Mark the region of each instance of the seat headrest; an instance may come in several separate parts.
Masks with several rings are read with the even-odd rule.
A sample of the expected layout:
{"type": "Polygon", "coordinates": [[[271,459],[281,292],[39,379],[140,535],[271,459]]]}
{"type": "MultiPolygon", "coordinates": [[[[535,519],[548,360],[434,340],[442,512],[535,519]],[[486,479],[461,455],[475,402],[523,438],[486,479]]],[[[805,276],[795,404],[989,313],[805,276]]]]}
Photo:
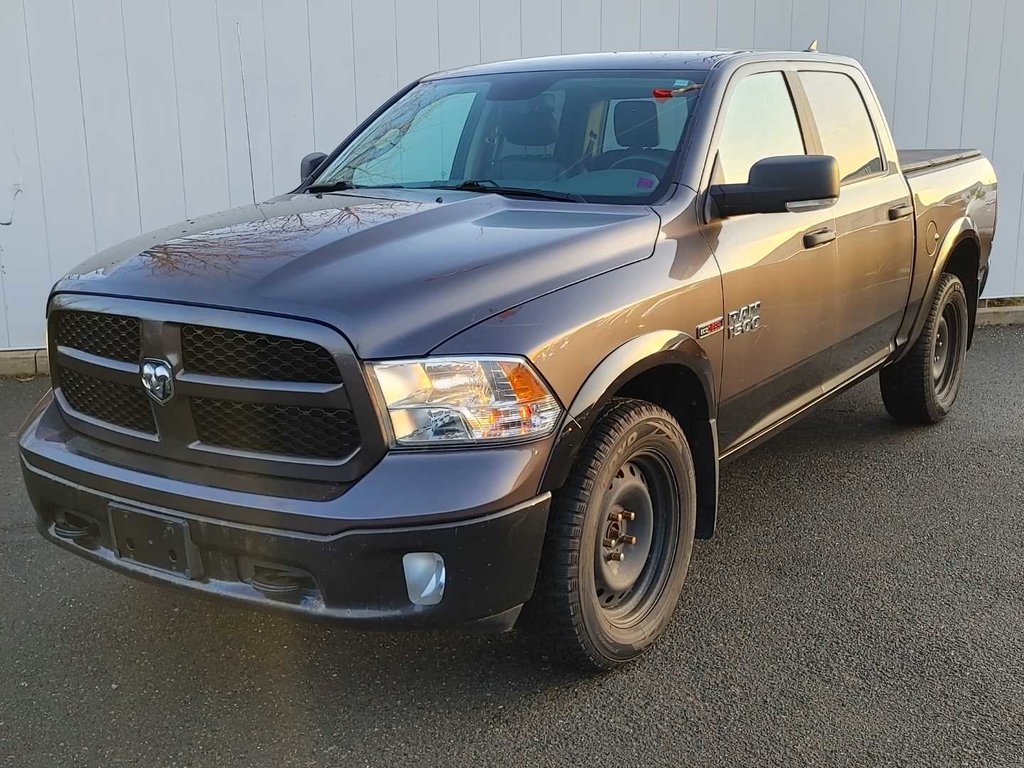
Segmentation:
{"type": "Polygon", "coordinates": [[[499,113],[499,130],[506,140],[514,144],[531,147],[545,146],[555,143],[558,131],[556,119],[550,106],[538,99],[525,103],[511,103],[503,104],[499,113]]]}
{"type": "Polygon", "coordinates": [[[619,101],[616,105],[614,115],[614,126],[616,142],[621,146],[628,148],[645,148],[656,147],[660,142],[657,115],[657,109],[654,101],[644,100],[619,101]]]}

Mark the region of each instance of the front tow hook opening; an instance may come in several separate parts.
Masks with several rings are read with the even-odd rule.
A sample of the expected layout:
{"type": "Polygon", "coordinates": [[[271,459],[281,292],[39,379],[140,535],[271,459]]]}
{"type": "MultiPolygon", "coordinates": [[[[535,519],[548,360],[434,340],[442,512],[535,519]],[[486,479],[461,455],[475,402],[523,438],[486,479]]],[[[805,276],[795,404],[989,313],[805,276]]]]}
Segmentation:
{"type": "Polygon", "coordinates": [[[96,524],[84,518],[68,513],[58,514],[54,522],[54,533],[60,538],[81,544],[87,544],[98,537],[99,530],[96,524]]]}
{"type": "Polygon", "coordinates": [[[277,601],[295,603],[301,601],[304,591],[310,587],[310,578],[286,570],[263,566],[255,566],[249,582],[251,586],[265,597],[277,601]]]}

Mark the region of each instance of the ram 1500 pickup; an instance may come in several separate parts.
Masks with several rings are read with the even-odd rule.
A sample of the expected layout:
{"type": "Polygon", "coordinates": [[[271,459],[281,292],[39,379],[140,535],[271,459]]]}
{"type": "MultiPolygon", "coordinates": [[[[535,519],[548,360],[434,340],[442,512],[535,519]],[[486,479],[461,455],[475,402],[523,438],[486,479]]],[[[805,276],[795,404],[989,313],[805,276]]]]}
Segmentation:
{"type": "Polygon", "coordinates": [[[564,56],[479,65],[427,76],[397,93],[330,154],[303,158],[300,186],[286,195],[149,233],[98,254],[55,284],[47,308],[52,388],[19,433],[22,467],[42,536],[78,555],[130,575],[192,591],[363,627],[516,626],[554,659],[607,670],[635,658],[661,636],[680,596],[695,540],[715,531],[719,467],[851,385],[878,373],[885,409],[900,423],[938,423],[956,399],[989,265],[996,215],[996,181],[991,164],[976,151],[897,151],[872,86],[855,60],[816,53],[668,52],[564,56]]]}

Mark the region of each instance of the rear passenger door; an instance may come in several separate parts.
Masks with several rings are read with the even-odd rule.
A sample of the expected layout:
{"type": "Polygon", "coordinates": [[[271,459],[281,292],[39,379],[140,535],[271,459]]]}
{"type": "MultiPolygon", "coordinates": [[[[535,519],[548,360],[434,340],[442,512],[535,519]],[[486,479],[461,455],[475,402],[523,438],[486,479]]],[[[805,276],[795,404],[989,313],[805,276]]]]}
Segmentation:
{"type": "Polygon", "coordinates": [[[904,313],[913,269],[914,232],[913,209],[909,189],[898,169],[894,157],[887,156],[892,144],[887,132],[875,130],[884,124],[877,103],[863,75],[853,67],[835,67],[827,69],[801,69],[798,77],[808,103],[820,153],[836,157],[840,168],[841,194],[833,210],[838,245],[835,337],[825,387],[826,391],[857,375],[888,355],[904,313]]]}
{"type": "MultiPolygon", "coordinates": [[[[834,333],[835,273],[836,243],[827,236],[833,228],[832,208],[720,217],[709,202],[705,207],[702,230],[721,268],[726,334],[720,390],[719,435],[723,453],[738,447],[821,395],[834,333]],[[804,237],[823,233],[824,237],[804,237]]],[[[766,157],[808,154],[808,135],[798,119],[791,82],[796,74],[761,65],[740,69],[729,82],[711,145],[711,171],[705,174],[707,184],[747,183],[750,166],[766,157]]]]}

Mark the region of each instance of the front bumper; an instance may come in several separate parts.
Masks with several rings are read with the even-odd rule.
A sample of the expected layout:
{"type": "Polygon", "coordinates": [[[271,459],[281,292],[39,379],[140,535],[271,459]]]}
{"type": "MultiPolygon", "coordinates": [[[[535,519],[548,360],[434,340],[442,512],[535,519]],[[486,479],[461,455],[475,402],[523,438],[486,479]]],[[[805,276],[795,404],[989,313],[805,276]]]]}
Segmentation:
{"type": "Polygon", "coordinates": [[[355,485],[336,498],[298,499],[213,486],[180,478],[173,463],[164,460],[161,474],[148,474],[127,463],[129,454],[110,450],[68,429],[53,404],[40,407],[20,434],[22,471],[43,537],[76,554],[137,578],[263,607],[367,627],[436,627],[474,623],[497,631],[510,628],[533,590],[546,526],[550,495],[536,495],[547,450],[543,443],[491,451],[435,452],[388,456],[355,485]],[[119,557],[110,524],[111,503],[184,521],[194,566],[190,578],[138,564],[119,557]],[[447,574],[443,599],[436,605],[413,605],[406,583],[402,556],[410,552],[434,552],[443,557],[447,574]],[[283,595],[265,589],[268,574],[295,585],[283,595]],[[68,520],[89,535],[68,536],[68,520]]]}

